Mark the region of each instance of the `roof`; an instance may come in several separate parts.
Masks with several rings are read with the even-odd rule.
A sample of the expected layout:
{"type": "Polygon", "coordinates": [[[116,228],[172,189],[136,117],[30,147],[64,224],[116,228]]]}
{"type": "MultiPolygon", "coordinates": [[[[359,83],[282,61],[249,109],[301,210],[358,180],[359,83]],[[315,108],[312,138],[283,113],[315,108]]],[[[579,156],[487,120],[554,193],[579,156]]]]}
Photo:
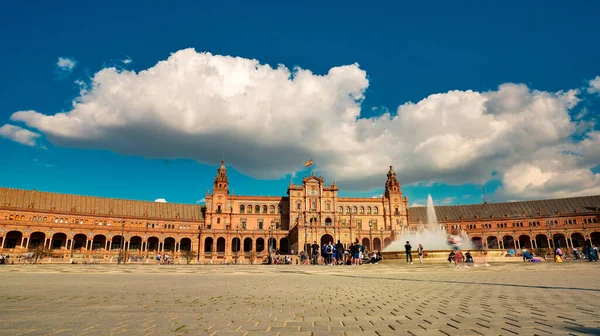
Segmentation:
{"type": "MultiPolygon", "coordinates": [[[[600,195],[588,196],[557,199],[494,203],[465,205],[441,206],[435,206],[436,215],[439,221],[470,220],[498,218],[525,217],[554,216],[581,213],[598,213],[600,210],[600,195]]],[[[409,219],[411,222],[426,221],[427,215],[427,207],[409,207],[409,219]]]]}
{"type": "Polygon", "coordinates": [[[101,215],[114,216],[156,218],[184,220],[203,220],[202,206],[194,204],[167,203],[131,200],[76,195],[8,188],[0,188],[0,207],[27,209],[31,211],[43,211],[66,212],[75,214],[79,213],[101,215]]]}

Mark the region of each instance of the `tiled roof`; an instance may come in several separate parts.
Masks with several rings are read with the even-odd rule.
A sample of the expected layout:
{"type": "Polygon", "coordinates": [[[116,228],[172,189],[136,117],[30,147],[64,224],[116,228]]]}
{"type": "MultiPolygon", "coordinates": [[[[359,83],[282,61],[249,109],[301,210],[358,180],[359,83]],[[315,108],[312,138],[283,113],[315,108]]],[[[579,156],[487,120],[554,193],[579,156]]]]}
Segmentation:
{"type": "MultiPolygon", "coordinates": [[[[462,220],[469,220],[497,219],[515,217],[552,216],[580,213],[588,213],[593,212],[598,213],[600,208],[600,195],[590,196],[556,199],[512,202],[464,205],[442,206],[435,206],[436,215],[439,221],[447,221],[462,220]]],[[[409,207],[409,222],[427,221],[427,207],[409,207]]]]}
{"type": "Polygon", "coordinates": [[[0,207],[18,208],[34,210],[64,212],[116,216],[155,218],[190,220],[203,220],[201,205],[142,201],[64,194],[31,190],[26,190],[7,188],[0,188],[0,207]]]}

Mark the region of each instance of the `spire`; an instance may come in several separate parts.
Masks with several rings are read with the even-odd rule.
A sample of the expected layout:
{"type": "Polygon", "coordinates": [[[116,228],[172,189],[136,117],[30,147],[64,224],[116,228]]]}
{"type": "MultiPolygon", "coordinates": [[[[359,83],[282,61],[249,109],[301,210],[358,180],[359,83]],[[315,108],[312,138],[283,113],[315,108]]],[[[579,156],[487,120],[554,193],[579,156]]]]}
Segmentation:
{"type": "Polygon", "coordinates": [[[216,190],[227,191],[228,193],[228,183],[227,170],[225,166],[224,160],[222,160],[220,165],[217,170],[217,175],[215,178],[214,182],[213,191],[216,190]]]}
{"type": "Polygon", "coordinates": [[[391,193],[400,193],[400,185],[396,177],[396,174],[392,167],[391,164],[389,170],[387,174],[387,178],[385,188],[385,193],[388,198],[391,193]]]}

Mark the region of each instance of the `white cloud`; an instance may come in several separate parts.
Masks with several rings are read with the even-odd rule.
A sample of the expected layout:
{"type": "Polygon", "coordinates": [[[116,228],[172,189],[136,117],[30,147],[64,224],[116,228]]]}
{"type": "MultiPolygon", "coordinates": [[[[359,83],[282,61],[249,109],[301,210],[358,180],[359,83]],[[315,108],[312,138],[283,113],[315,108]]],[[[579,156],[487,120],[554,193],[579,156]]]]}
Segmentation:
{"type": "Polygon", "coordinates": [[[14,125],[6,124],[0,127],[0,137],[2,137],[19,143],[25,145],[33,147],[37,145],[36,141],[41,135],[38,133],[33,132],[14,125]]]}
{"type": "Polygon", "coordinates": [[[412,207],[424,207],[425,205],[420,203],[414,202],[409,206],[412,207]]]}
{"type": "Polygon", "coordinates": [[[202,163],[217,164],[226,151],[228,164],[245,174],[260,178],[280,178],[302,169],[306,160],[312,158],[326,179],[336,179],[341,189],[360,190],[379,188],[391,162],[396,163],[395,169],[401,183],[479,183],[494,176],[503,180],[502,194],[506,197],[548,197],[562,192],[575,195],[592,192],[597,179],[590,170],[593,166],[589,159],[580,159],[582,149],[595,153],[595,149],[571,139],[577,133],[592,141],[590,128],[571,118],[570,111],[579,101],[578,90],[551,92],[533,90],[522,84],[504,84],[490,92],[452,91],[431,95],[416,103],[408,102],[399,106],[396,114],[385,113],[377,118],[360,119],[361,103],[369,83],[366,73],[357,64],[335,67],[322,76],[300,68],[289,69],[281,65],[276,68],[248,59],[199,53],[190,48],[177,52],[149,69],[139,72],[107,68],[96,73],[88,87],[83,87],[70,112],[47,115],[32,111],[15,112],[11,118],[41,131],[54,145],[92,148],[107,148],[117,153],[158,158],[192,158],[202,163]],[[571,182],[589,186],[578,192],[554,182],[557,177],[574,173],[579,177],[571,182]],[[518,169],[526,169],[525,176],[517,175],[518,169]],[[559,162],[550,168],[548,162],[553,160],[559,162]]]}
{"type": "Polygon", "coordinates": [[[590,80],[588,90],[587,88],[589,94],[590,92],[591,94],[596,93],[600,93],[600,76],[596,76],[594,79],[590,80]]]}
{"type": "Polygon", "coordinates": [[[439,205],[445,206],[446,205],[452,205],[454,202],[456,198],[457,197],[445,197],[439,201],[439,205]]]}
{"type": "Polygon", "coordinates": [[[383,197],[383,194],[376,194],[378,195],[374,195],[370,198],[379,198],[383,197]]]}
{"type": "Polygon", "coordinates": [[[206,198],[202,198],[202,199],[196,201],[196,204],[205,204],[206,202],[206,198]]]}
{"type": "Polygon", "coordinates": [[[77,63],[75,59],[71,58],[61,57],[59,57],[57,62],[56,64],[57,68],[60,72],[67,73],[71,73],[74,69],[75,68],[77,63]]]}
{"type": "Polygon", "coordinates": [[[166,203],[167,203],[167,200],[164,198],[159,198],[157,199],[153,202],[166,203]]]}
{"type": "Polygon", "coordinates": [[[133,60],[129,57],[125,58],[127,59],[122,60],[122,63],[125,64],[129,64],[133,62],[133,60]]]}

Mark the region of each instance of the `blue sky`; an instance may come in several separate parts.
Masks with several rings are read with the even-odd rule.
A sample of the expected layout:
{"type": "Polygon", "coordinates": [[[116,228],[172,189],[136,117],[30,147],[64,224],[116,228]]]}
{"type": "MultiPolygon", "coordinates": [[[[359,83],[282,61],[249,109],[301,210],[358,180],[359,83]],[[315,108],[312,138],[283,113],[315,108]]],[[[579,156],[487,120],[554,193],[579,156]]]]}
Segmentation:
{"type": "Polygon", "coordinates": [[[381,193],[388,165],[395,165],[409,203],[423,203],[429,192],[439,204],[480,203],[482,180],[491,201],[574,196],[597,193],[600,189],[598,141],[596,121],[599,102],[594,80],[600,73],[597,16],[600,5],[593,1],[569,3],[554,1],[463,3],[438,2],[374,5],[362,1],[289,3],[262,1],[185,2],[143,1],[93,3],[67,1],[59,3],[12,3],[2,6],[0,36],[5,50],[0,56],[0,125],[5,125],[0,142],[3,159],[0,186],[133,199],[191,203],[201,200],[211,184],[223,151],[228,162],[231,185],[236,194],[283,195],[291,178],[299,183],[306,159],[315,159],[315,170],[344,187],[342,195],[370,197],[381,193]],[[275,70],[280,63],[292,72],[295,66],[310,72],[307,82],[294,81],[286,95],[275,70]],[[88,92],[82,106],[101,106],[82,121],[74,112],[66,122],[46,117],[74,110],[73,100],[81,100],[81,90],[88,92]],[[235,67],[233,58],[221,60],[214,57],[230,56],[271,66],[266,78],[253,72],[254,66],[235,67]],[[278,120],[252,133],[236,122],[236,113],[243,113],[248,126],[256,120],[278,120]],[[161,62],[166,63],[158,75],[127,81],[123,73],[137,75],[161,62]],[[208,75],[225,81],[230,88],[210,88],[212,81],[199,82],[208,75]],[[218,103],[194,98],[214,89],[220,97],[218,103]],[[182,79],[168,71],[187,68],[194,74],[182,79]],[[118,129],[103,118],[118,109],[118,129]],[[116,97],[94,88],[93,83],[119,91],[116,97]],[[219,124],[213,129],[186,125],[190,118],[202,125],[219,124]],[[199,61],[219,62],[211,68],[196,67],[199,61]],[[245,88],[235,80],[250,77],[245,88]],[[181,110],[164,108],[181,105],[177,102],[187,102],[181,110]],[[162,127],[165,121],[173,121],[166,132],[162,127]],[[373,124],[353,122],[373,118],[373,124]],[[297,137],[284,138],[302,128],[297,137]],[[38,111],[15,116],[17,111],[38,111]],[[384,120],[387,112],[396,122],[384,120]],[[166,87],[149,93],[161,83],[166,87]],[[141,103],[130,106],[138,96],[141,103]],[[101,72],[115,66],[115,72],[101,72]]]}

